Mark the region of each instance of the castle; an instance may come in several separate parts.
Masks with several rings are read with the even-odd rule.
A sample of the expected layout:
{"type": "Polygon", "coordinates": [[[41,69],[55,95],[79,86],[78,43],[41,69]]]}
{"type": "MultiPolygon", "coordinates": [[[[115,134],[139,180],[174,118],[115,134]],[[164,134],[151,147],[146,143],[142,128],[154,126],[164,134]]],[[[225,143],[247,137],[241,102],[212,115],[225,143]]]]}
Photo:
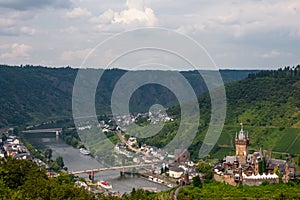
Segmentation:
{"type": "Polygon", "coordinates": [[[289,164],[284,160],[274,159],[264,155],[262,148],[257,152],[250,154],[248,153],[249,139],[249,135],[244,132],[243,124],[241,124],[241,130],[236,134],[235,139],[235,144],[236,156],[225,156],[220,164],[215,166],[214,171],[214,178],[218,181],[225,182],[234,185],[242,184],[249,185],[259,185],[265,181],[272,183],[279,183],[279,178],[278,173],[274,173],[277,171],[282,175],[283,182],[287,182],[294,176],[295,172],[295,164],[289,164]]]}
{"type": "Polygon", "coordinates": [[[238,135],[236,132],[235,142],[236,146],[236,155],[238,162],[243,163],[245,163],[247,159],[248,147],[249,143],[249,139],[248,134],[246,136],[243,129],[243,125],[241,123],[241,129],[238,135]]]}

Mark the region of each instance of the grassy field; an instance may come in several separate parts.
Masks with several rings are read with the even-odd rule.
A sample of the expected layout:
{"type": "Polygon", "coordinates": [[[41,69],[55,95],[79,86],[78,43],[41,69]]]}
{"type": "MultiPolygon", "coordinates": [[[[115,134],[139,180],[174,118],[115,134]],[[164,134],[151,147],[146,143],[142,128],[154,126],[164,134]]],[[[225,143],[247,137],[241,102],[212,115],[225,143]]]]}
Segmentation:
{"type": "Polygon", "coordinates": [[[179,193],[177,197],[179,199],[187,199],[185,200],[194,199],[253,199],[300,199],[300,188],[298,184],[271,184],[256,186],[242,186],[238,187],[232,186],[228,184],[212,181],[212,182],[205,184],[200,188],[191,186],[187,186],[181,189],[180,189],[179,193]]]}
{"type": "Polygon", "coordinates": [[[298,137],[295,142],[296,143],[292,143],[294,144],[289,148],[289,152],[293,154],[299,154],[300,152],[300,137],[298,137]]]}
{"type": "Polygon", "coordinates": [[[221,147],[218,151],[213,154],[212,157],[220,159],[224,158],[224,156],[232,154],[233,155],[235,153],[233,148],[221,147]]]}
{"type": "MultiPolygon", "coordinates": [[[[295,149],[291,147],[292,148],[289,148],[292,144],[295,139],[299,133],[300,131],[299,129],[287,128],[285,131],[285,132],[275,146],[274,151],[283,152],[284,152],[288,151],[292,153],[291,150],[293,150],[294,152],[295,149]]],[[[300,149],[298,145],[298,153],[300,153],[300,149]]]]}

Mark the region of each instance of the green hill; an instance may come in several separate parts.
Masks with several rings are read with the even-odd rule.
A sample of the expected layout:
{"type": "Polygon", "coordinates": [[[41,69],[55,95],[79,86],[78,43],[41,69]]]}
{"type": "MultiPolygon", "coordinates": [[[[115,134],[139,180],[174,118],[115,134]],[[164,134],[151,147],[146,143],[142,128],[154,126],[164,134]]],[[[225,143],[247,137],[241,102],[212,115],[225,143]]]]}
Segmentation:
{"type": "MultiPolygon", "coordinates": [[[[281,152],[281,156],[288,153],[293,154],[300,154],[300,89],[300,66],[291,68],[289,67],[282,69],[271,71],[263,71],[256,74],[252,73],[245,79],[235,82],[226,85],[227,105],[226,122],[221,135],[216,145],[210,155],[213,157],[221,158],[227,154],[234,153],[234,141],[235,133],[240,130],[240,122],[244,122],[244,131],[249,132],[250,142],[250,150],[257,150],[261,147],[270,151],[277,152],[281,152]]],[[[210,118],[210,99],[207,93],[199,97],[199,103],[201,115],[199,131],[192,144],[189,150],[191,151],[192,157],[196,159],[203,140],[207,130],[210,118]]],[[[150,144],[158,143],[161,147],[168,143],[175,135],[179,122],[180,108],[176,106],[169,109],[168,113],[178,118],[173,122],[167,123],[160,133],[151,138],[144,139],[143,142],[150,144]]]]}
{"type": "MultiPolygon", "coordinates": [[[[295,68],[287,68],[271,71],[265,71],[221,70],[220,72],[226,85],[227,107],[226,123],[217,144],[211,153],[212,156],[220,158],[233,151],[235,134],[239,129],[239,123],[244,122],[245,130],[249,132],[250,140],[250,149],[256,149],[260,147],[277,152],[296,154],[300,153],[300,140],[299,136],[300,130],[299,114],[300,102],[300,79],[299,66],[295,68]]],[[[63,68],[50,68],[38,66],[24,66],[20,67],[0,65],[0,128],[14,125],[33,124],[49,120],[71,118],[72,106],[72,91],[75,78],[78,70],[69,67],[63,68]]],[[[152,84],[141,87],[133,96],[131,100],[131,112],[145,112],[156,102],[168,107],[177,104],[175,96],[167,89],[161,86],[152,84]]],[[[97,114],[109,114],[111,94],[116,83],[127,71],[118,69],[112,69],[105,71],[97,90],[96,99],[97,114]]],[[[210,97],[205,94],[199,97],[199,103],[201,111],[201,115],[199,131],[190,149],[194,158],[196,158],[197,152],[200,148],[207,129],[210,117],[210,97]]],[[[152,138],[143,139],[143,142],[161,147],[168,143],[176,133],[179,122],[179,118],[173,122],[167,123],[161,132],[152,138]]],[[[182,72],[193,87],[197,96],[208,91],[197,71],[182,72]]],[[[180,107],[174,106],[167,111],[170,115],[180,117],[180,107]]],[[[202,75],[209,76],[212,71],[201,71],[202,75]]]]}
{"type": "MultiPolygon", "coordinates": [[[[72,106],[72,94],[73,86],[78,70],[69,67],[61,68],[49,68],[45,67],[28,65],[24,66],[14,66],[0,65],[0,128],[15,125],[32,124],[36,124],[47,120],[71,118],[72,106]]],[[[165,106],[177,105],[177,101],[174,95],[167,89],[161,86],[152,84],[141,87],[134,94],[131,100],[131,112],[144,112],[148,111],[149,107],[155,103],[159,103],[165,106]]],[[[97,114],[110,114],[110,100],[112,92],[116,83],[127,71],[119,69],[113,69],[105,71],[99,84],[96,95],[96,104],[97,114]]],[[[197,71],[181,72],[191,84],[194,89],[196,94],[199,95],[207,91],[206,87],[197,71]]],[[[251,72],[256,72],[252,70],[225,70],[220,73],[224,76],[223,78],[226,83],[245,78],[251,72]]],[[[203,71],[203,74],[209,75],[211,71],[203,71]]],[[[96,70],[95,73],[101,72],[96,70]]],[[[161,73],[168,73],[166,72],[158,72],[161,73]]]]}

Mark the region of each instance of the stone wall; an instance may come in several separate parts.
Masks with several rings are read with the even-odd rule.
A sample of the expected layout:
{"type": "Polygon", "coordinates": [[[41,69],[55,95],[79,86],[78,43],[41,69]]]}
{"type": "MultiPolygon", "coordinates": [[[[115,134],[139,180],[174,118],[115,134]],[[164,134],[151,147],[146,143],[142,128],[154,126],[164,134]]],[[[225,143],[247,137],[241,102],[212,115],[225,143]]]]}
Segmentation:
{"type": "Polygon", "coordinates": [[[232,175],[219,175],[215,173],[214,176],[214,178],[216,181],[226,183],[231,185],[236,186],[239,184],[234,181],[234,176],[232,175]]]}

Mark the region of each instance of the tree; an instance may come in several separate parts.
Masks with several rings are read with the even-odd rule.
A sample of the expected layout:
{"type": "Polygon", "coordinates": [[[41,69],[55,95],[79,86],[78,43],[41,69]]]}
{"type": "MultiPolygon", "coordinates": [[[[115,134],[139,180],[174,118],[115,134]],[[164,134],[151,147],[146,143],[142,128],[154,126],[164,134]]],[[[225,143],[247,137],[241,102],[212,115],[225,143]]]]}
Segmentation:
{"type": "Polygon", "coordinates": [[[52,155],[52,148],[51,150],[50,148],[46,150],[45,153],[45,157],[49,159],[51,159],[52,155]]]}
{"type": "Polygon", "coordinates": [[[88,199],[86,200],[96,199],[94,195],[87,192],[83,189],[74,186],[74,177],[70,175],[61,173],[61,175],[56,178],[51,178],[47,177],[46,172],[43,168],[39,168],[35,163],[27,160],[17,160],[10,157],[6,159],[0,159],[0,199],[62,199],[88,199]]]}
{"type": "Polygon", "coordinates": [[[204,174],[204,178],[207,180],[211,180],[213,177],[213,168],[210,164],[203,162],[199,162],[201,163],[198,163],[197,167],[197,171],[204,174]]]}
{"type": "Polygon", "coordinates": [[[201,188],[202,187],[201,180],[199,175],[196,176],[192,178],[193,182],[192,182],[194,187],[198,187],[201,188]]]}
{"type": "Polygon", "coordinates": [[[56,158],[56,162],[58,166],[62,169],[64,166],[64,162],[62,157],[60,156],[56,158]]]}
{"type": "Polygon", "coordinates": [[[261,173],[263,172],[263,166],[262,162],[259,162],[258,165],[259,171],[258,169],[259,173],[261,173]]]}
{"type": "Polygon", "coordinates": [[[263,157],[262,164],[262,172],[266,173],[267,172],[266,167],[266,161],[265,157],[263,157]]]}

